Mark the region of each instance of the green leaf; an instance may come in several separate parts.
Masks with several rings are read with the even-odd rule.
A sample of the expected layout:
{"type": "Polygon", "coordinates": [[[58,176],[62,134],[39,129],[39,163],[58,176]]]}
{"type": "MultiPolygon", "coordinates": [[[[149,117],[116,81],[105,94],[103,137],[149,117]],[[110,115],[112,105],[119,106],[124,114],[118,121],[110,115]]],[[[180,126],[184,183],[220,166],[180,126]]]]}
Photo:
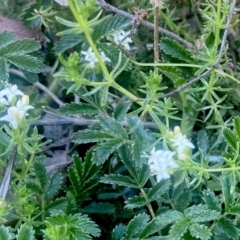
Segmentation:
{"type": "Polygon", "coordinates": [[[101,202],[97,203],[96,202],[92,202],[92,203],[85,207],[81,209],[82,212],[88,214],[114,214],[116,210],[115,207],[115,205],[109,203],[103,202],[105,203],[101,202]]]}
{"type": "Polygon", "coordinates": [[[60,188],[62,184],[63,178],[61,173],[57,172],[53,173],[50,179],[50,182],[47,190],[46,193],[45,198],[46,196],[46,200],[50,200],[51,199],[56,195],[60,188]]]}
{"type": "Polygon", "coordinates": [[[115,120],[120,121],[124,120],[125,117],[127,113],[131,106],[131,103],[119,102],[116,107],[114,113],[114,117],[113,115],[114,119],[117,119],[115,120]]]}
{"type": "Polygon", "coordinates": [[[113,230],[112,233],[111,240],[120,240],[120,239],[124,234],[126,230],[126,226],[122,224],[117,225],[113,230]]]}
{"type": "Polygon", "coordinates": [[[45,209],[46,213],[46,214],[50,215],[51,212],[57,210],[59,210],[66,211],[66,210],[68,206],[68,202],[66,198],[59,198],[57,199],[56,199],[48,204],[45,209]]]}
{"type": "Polygon", "coordinates": [[[9,230],[9,227],[1,226],[0,227],[0,240],[11,240],[12,239],[11,234],[9,230]]]}
{"type": "Polygon", "coordinates": [[[179,220],[174,224],[169,232],[169,236],[168,234],[169,239],[173,240],[177,240],[181,239],[182,236],[187,232],[188,228],[188,223],[187,219],[183,218],[184,219],[179,220]]]}
{"type": "Polygon", "coordinates": [[[106,116],[101,116],[97,118],[99,121],[99,123],[105,130],[109,131],[122,138],[128,140],[128,135],[126,131],[122,125],[113,118],[106,116]]]}
{"type": "Polygon", "coordinates": [[[238,234],[238,230],[236,226],[234,225],[234,221],[231,220],[233,219],[224,218],[224,217],[215,222],[216,224],[221,230],[223,232],[229,236],[229,237],[237,240],[238,238],[239,240],[238,234]]]}
{"type": "Polygon", "coordinates": [[[84,38],[83,35],[79,34],[70,34],[72,35],[67,35],[61,38],[59,42],[56,43],[53,49],[55,50],[55,54],[58,55],[69,49],[74,47],[83,41],[84,38]]]}
{"type": "Polygon", "coordinates": [[[192,57],[192,53],[186,48],[182,45],[181,45],[175,41],[171,39],[167,38],[162,38],[160,44],[161,50],[166,54],[174,58],[181,60],[185,62],[192,63],[193,61],[192,57]]]}
{"type": "Polygon", "coordinates": [[[123,16],[119,14],[114,14],[116,15],[112,15],[105,20],[105,21],[100,23],[100,24],[95,26],[92,36],[93,40],[96,41],[105,36],[107,36],[126,27],[130,25],[131,21],[130,19],[123,16]]]}
{"type": "MultiPolygon", "coordinates": [[[[112,67],[115,67],[117,64],[119,60],[119,56],[120,52],[119,48],[111,44],[107,43],[101,43],[98,45],[99,51],[103,51],[105,54],[111,61],[109,64],[111,64],[112,67]]],[[[122,61],[119,67],[120,70],[125,65],[127,61],[127,57],[123,54],[122,55],[122,61]]],[[[130,63],[128,63],[128,64],[125,69],[125,70],[129,70],[131,67],[130,63]]]]}
{"type": "Polygon", "coordinates": [[[85,131],[80,131],[74,134],[73,133],[72,141],[77,144],[87,143],[103,141],[110,140],[114,137],[107,132],[94,130],[83,130],[85,131]]]}
{"type": "Polygon", "coordinates": [[[8,66],[6,60],[4,58],[0,57],[0,79],[4,80],[2,81],[7,81],[7,80],[9,77],[8,66]]]}
{"type": "Polygon", "coordinates": [[[70,103],[72,104],[67,104],[63,106],[60,108],[59,109],[60,114],[64,115],[65,116],[71,116],[78,117],[84,115],[94,115],[98,114],[98,109],[94,106],[90,104],[80,103],[70,103]]]}
{"type": "Polygon", "coordinates": [[[150,190],[147,195],[148,196],[148,200],[150,201],[154,201],[161,197],[162,195],[168,191],[171,185],[171,181],[167,180],[165,181],[160,181],[159,183],[155,184],[153,188],[151,189],[150,190]]]}
{"type": "Polygon", "coordinates": [[[206,205],[198,204],[200,205],[194,205],[185,210],[184,213],[185,217],[192,221],[197,222],[203,222],[212,221],[218,219],[221,213],[217,211],[213,210],[207,209],[206,205]]]}
{"type": "Polygon", "coordinates": [[[23,226],[22,224],[18,230],[17,238],[15,239],[20,240],[33,240],[35,239],[34,234],[35,231],[34,231],[33,227],[25,224],[23,224],[23,226]]]}
{"type": "Polygon", "coordinates": [[[0,48],[3,48],[9,44],[15,41],[16,41],[17,38],[15,34],[11,31],[4,31],[0,33],[0,48]]]}
{"type": "Polygon", "coordinates": [[[92,160],[95,164],[100,165],[104,163],[114,151],[121,147],[125,142],[121,139],[113,139],[106,142],[99,143],[96,147],[93,148],[94,152],[94,154],[92,160]]]}
{"type": "Polygon", "coordinates": [[[186,209],[190,202],[192,197],[192,194],[190,190],[187,189],[183,192],[182,193],[175,202],[176,206],[176,210],[183,211],[186,209]]]}
{"type": "Polygon", "coordinates": [[[40,184],[41,189],[44,190],[46,185],[47,177],[46,168],[44,163],[39,161],[34,161],[33,167],[34,169],[35,174],[37,179],[40,184]]]}
{"type": "Polygon", "coordinates": [[[191,224],[189,227],[190,234],[194,237],[204,240],[206,240],[210,239],[211,235],[212,235],[210,230],[205,226],[197,224],[191,224]]]}
{"type": "Polygon", "coordinates": [[[109,184],[116,184],[122,186],[130,187],[135,188],[139,188],[137,184],[136,184],[134,180],[127,176],[111,174],[112,175],[105,175],[105,176],[101,178],[101,182],[109,184]]]}
{"type": "Polygon", "coordinates": [[[4,46],[5,47],[0,48],[0,56],[7,55],[5,56],[18,55],[22,55],[24,54],[33,52],[39,50],[40,46],[39,42],[36,41],[32,39],[21,39],[10,43],[9,44],[4,46]]]}
{"type": "Polygon", "coordinates": [[[235,150],[237,149],[237,145],[238,139],[236,138],[236,134],[232,131],[229,129],[225,128],[223,132],[223,134],[226,140],[231,147],[235,150]]]}
{"type": "Polygon", "coordinates": [[[220,181],[222,188],[223,198],[225,207],[225,211],[228,212],[232,205],[233,206],[234,204],[234,195],[231,191],[231,186],[236,186],[232,184],[231,179],[232,178],[225,176],[227,175],[223,175],[220,180],[220,181]]]}
{"type": "Polygon", "coordinates": [[[135,196],[132,198],[130,198],[125,201],[125,208],[132,209],[142,207],[150,203],[148,202],[150,201],[146,201],[146,199],[142,196],[135,196]]]}
{"type": "Polygon", "coordinates": [[[126,237],[129,239],[133,239],[138,237],[141,231],[145,226],[150,219],[150,218],[146,213],[142,213],[137,215],[131,220],[127,226],[126,233],[126,237]]]}
{"type": "Polygon", "coordinates": [[[237,204],[233,206],[229,209],[228,213],[235,215],[240,216],[240,204],[237,204]]]}
{"type": "Polygon", "coordinates": [[[217,196],[214,195],[216,194],[212,191],[208,189],[203,191],[203,200],[204,200],[206,204],[209,209],[219,211],[220,213],[221,209],[221,206],[219,202],[219,200],[217,196]]]}
{"type": "Polygon", "coordinates": [[[33,57],[29,55],[9,55],[5,57],[7,61],[8,61],[14,65],[22,69],[26,70],[30,72],[37,73],[41,72],[44,68],[44,63],[43,65],[42,60],[40,60],[35,57],[33,57]]]}
{"type": "Polygon", "coordinates": [[[174,222],[180,220],[184,218],[183,214],[181,212],[174,210],[169,210],[167,211],[163,213],[162,213],[156,217],[156,224],[161,226],[161,229],[174,222]]]}
{"type": "Polygon", "coordinates": [[[234,129],[238,137],[239,140],[240,138],[240,117],[235,117],[233,121],[234,127],[234,129]]]}

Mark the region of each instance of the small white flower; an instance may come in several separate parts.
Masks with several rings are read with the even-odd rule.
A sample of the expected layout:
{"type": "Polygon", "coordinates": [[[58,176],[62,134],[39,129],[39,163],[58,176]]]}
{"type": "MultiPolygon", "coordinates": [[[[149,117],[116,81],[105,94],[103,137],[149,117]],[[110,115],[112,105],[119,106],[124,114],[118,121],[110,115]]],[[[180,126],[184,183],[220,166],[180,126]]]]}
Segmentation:
{"type": "Polygon", "coordinates": [[[186,136],[181,133],[178,133],[174,138],[170,139],[168,139],[172,142],[172,146],[176,148],[178,155],[182,155],[184,153],[185,149],[189,148],[193,149],[194,147],[194,146],[186,137],[186,136]]]}
{"type": "Polygon", "coordinates": [[[93,68],[96,62],[98,62],[98,60],[95,55],[91,47],[86,51],[81,51],[82,54],[85,55],[85,61],[89,62],[90,67],[93,68]]]}
{"type": "Polygon", "coordinates": [[[3,91],[0,91],[0,103],[5,105],[9,105],[9,103],[6,98],[4,98],[5,95],[3,91]]]}
{"type": "Polygon", "coordinates": [[[13,85],[9,87],[5,89],[4,88],[1,92],[1,95],[5,95],[7,98],[9,103],[10,102],[11,102],[12,99],[18,95],[19,95],[23,96],[24,94],[23,92],[18,89],[17,85],[13,85]]]}
{"type": "Polygon", "coordinates": [[[167,150],[157,150],[156,152],[155,148],[153,148],[150,153],[151,153],[151,155],[148,160],[148,164],[152,175],[157,175],[157,182],[159,182],[163,179],[167,179],[171,177],[170,176],[168,172],[168,168],[177,168],[178,166],[176,162],[174,161],[173,157],[175,154],[174,152],[167,150]]]}
{"type": "MultiPolygon", "coordinates": [[[[89,66],[92,68],[94,68],[96,62],[98,62],[98,60],[91,47],[86,51],[81,51],[82,54],[85,55],[85,61],[89,62],[89,66]]],[[[101,51],[101,54],[100,52],[103,62],[111,62],[111,60],[106,56],[104,52],[101,51]]]]}
{"type": "Polygon", "coordinates": [[[103,61],[106,62],[111,62],[111,60],[107,57],[103,51],[100,52],[100,53],[103,61]]]}
{"type": "Polygon", "coordinates": [[[24,95],[21,100],[20,98],[17,102],[16,106],[18,109],[20,113],[20,116],[22,116],[22,118],[29,109],[33,109],[34,107],[30,105],[28,105],[29,103],[29,99],[28,95],[24,95]]]}
{"type": "Polygon", "coordinates": [[[120,44],[124,46],[127,50],[131,50],[130,49],[129,43],[132,43],[132,39],[129,37],[125,37],[130,33],[128,32],[123,31],[125,30],[121,30],[116,32],[112,35],[113,37],[114,42],[118,45],[120,44]]]}
{"type": "Polygon", "coordinates": [[[21,120],[23,116],[20,112],[18,108],[16,107],[10,107],[9,109],[8,107],[8,112],[5,116],[0,118],[0,121],[5,121],[9,122],[11,126],[15,129],[17,129],[18,125],[21,120]]]}

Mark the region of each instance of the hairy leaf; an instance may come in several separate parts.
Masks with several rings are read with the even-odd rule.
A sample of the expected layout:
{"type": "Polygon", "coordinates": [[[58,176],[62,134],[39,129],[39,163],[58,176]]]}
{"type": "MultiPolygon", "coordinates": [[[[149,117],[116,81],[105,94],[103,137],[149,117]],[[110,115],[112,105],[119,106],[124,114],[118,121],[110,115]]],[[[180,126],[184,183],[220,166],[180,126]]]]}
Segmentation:
{"type": "Polygon", "coordinates": [[[67,116],[73,116],[75,117],[85,115],[94,115],[98,114],[98,109],[94,106],[89,104],[81,103],[70,103],[72,104],[67,104],[58,109],[60,110],[59,111],[62,115],[67,116]]]}
{"type": "Polygon", "coordinates": [[[23,226],[22,224],[18,230],[17,238],[15,239],[20,240],[33,240],[35,239],[34,234],[35,231],[34,231],[33,227],[25,224],[23,226]]]}
{"type": "Polygon", "coordinates": [[[34,161],[33,168],[34,166],[34,171],[36,175],[36,177],[39,183],[42,190],[46,189],[45,188],[46,183],[47,179],[47,177],[46,168],[44,163],[39,161],[34,161]]]}
{"type": "Polygon", "coordinates": [[[216,222],[216,224],[221,230],[222,231],[226,234],[231,238],[236,239],[236,240],[240,238],[237,236],[239,236],[237,227],[235,226],[233,221],[227,218],[223,218],[225,217],[222,218],[216,222]]]}
{"type": "Polygon", "coordinates": [[[128,187],[137,188],[138,188],[138,186],[135,182],[134,180],[127,176],[120,175],[116,175],[113,174],[109,175],[105,175],[105,176],[101,178],[101,182],[111,184],[115,184],[128,187]]]}
{"type": "Polygon", "coordinates": [[[46,195],[45,195],[47,200],[49,200],[55,196],[59,190],[62,184],[63,180],[62,180],[63,178],[61,173],[57,172],[56,172],[51,176],[48,188],[46,191],[46,195]]]}
{"type": "Polygon", "coordinates": [[[209,209],[219,211],[220,213],[221,209],[221,206],[219,202],[219,200],[217,196],[214,195],[216,194],[212,191],[208,189],[203,191],[203,197],[204,195],[203,200],[204,200],[206,204],[209,209]]]}
{"type": "Polygon", "coordinates": [[[190,234],[194,237],[204,240],[206,240],[210,239],[211,235],[212,235],[211,232],[206,226],[197,224],[191,224],[189,227],[190,234]]]}
{"type": "Polygon", "coordinates": [[[169,232],[169,236],[168,234],[169,239],[173,240],[177,240],[181,239],[182,236],[187,232],[188,228],[188,223],[187,219],[183,218],[183,219],[177,221],[173,226],[169,232]]]}
{"type": "Polygon", "coordinates": [[[9,227],[1,226],[0,227],[0,239],[3,240],[8,240],[12,239],[11,236],[11,234],[9,230],[9,227]]]}

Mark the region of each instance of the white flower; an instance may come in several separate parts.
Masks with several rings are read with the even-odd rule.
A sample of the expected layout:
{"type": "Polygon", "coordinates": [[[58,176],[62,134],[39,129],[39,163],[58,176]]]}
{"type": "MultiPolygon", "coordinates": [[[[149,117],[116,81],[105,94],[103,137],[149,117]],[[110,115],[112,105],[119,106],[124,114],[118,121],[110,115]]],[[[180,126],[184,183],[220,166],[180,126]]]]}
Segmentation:
{"type": "Polygon", "coordinates": [[[5,105],[9,105],[9,102],[5,99],[7,98],[4,98],[5,95],[3,91],[0,91],[0,103],[5,105]]]}
{"type": "Polygon", "coordinates": [[[172,146],[176,148],[178,155],[180,155],[180,156],[184,153],[185,149],[189,148],[193,149],[194,147],[194,146],[186,137],[186,136],[181,133],[178,133],[174,138],[170,139],[168,139],[172,142],[172,146]]]}
{"type": "Polygon", "coordinates": [[[98,60],[95,55],[91,47],[86,51],[81,51],[82,54],[85,55],[85,61],[89,62],[90,67],[93,68],[96,62],[98,62],[98,60]]]}
{"type": "Polygon", "coordinates": [[[175,154],[174,152],[167,150],[157,150],[156,152],[155,148],[153,148],[150,153],[151,153],[151,155],[148,160],[148,164],[152,175],[157,175],[157,182],[159,182],[163,179],[167,179],[171,177],[170,176],[168,172],[168,168],[177,168],[178,166],[176,162],[174,161],[173,157],[175,154]]]}
{"type": "Polygon", "coordinates": [[[21,100],[20,98],[17,102],[16,107],[17,107],[19,111],[21,116],[24,116],[27,111],[28,110],[34,108],[33,106],[27,104],[29,104],[29,99],[28,95],[24,95],[21,100]]]}
{"type": "MultiPolygon", "coordinates": [[[[92,68],[94,68],[96,62],[98,62],[98,60],[91,47],[86,51],[81,51],[82,54],[85,55],[85,61],[89,62],[89,66],[92,68]]],[[[103,62],[111,62],[111,60],[106,56],[104,52],[101,51],[101,54],[100,52],[103,62]]]]}
{"type": "Polygon", "coordinates": [[[107,57],[103,51],[100,52],[100,53],[103,61],[106,62],[111,62],[111,60],[107,57]]]}
{"type": "Polygon", "coordinates": [[[19,123],[23,117],[25,115],[22,115],[17,107],[10,107],[9,109],[8,107],[8,112],[6,116],[0,118],[0,121],[5,121],[9,122],[14,129],[16,129],[17,128],[19,123]]]}
{"type": "Polygon", "coordinates": [[[19,99],[16,104],[16,106],[12,106],[8,108],[7,115],[4,116],[0,118],[0,121],[5,121],[9,122],[11,126],[15,129],[19,126],[18,125],[26,114],[26,113],[28,110],[33,108],[33,106],[29,105],[29,98],[27,95],[23,95],[22,99],[19,99]]]}
{"type": "Polygon", "coordinates": [[[130,49],[129,43],[132,43],[132,41],[130,37],[125,37],[130,33],[128,32],[123,31],[125,30],[122,30],[118,31],[113,34],[113,38],[114,42],[118,45],[120,44],[124,46],[127,50],[131,50],[130,49]]]}
{"type": "Polygon", "coordinates": [[[12,99],[18,95],[19,95],[23,96],[24,94],[23,92],[18,89],[17,85],[13,85],[1,91],[1,95],[6,96],[8,100],[8,102],[11,102],[12,99]]]}

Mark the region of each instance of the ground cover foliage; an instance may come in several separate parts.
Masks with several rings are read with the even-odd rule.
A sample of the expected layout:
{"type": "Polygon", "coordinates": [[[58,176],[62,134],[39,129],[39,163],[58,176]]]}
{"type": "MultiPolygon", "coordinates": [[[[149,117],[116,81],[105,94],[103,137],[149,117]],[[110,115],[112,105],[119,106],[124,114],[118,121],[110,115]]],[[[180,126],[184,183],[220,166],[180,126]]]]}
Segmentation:
{"type": "Polygon", "coordinates": [[[21,1],[15,0],[1,1],[0,54],[0,126],[0,239],[32,239],[69,239],[156,240],[205,239],[239,239],[240,231],[239,219],[240,213],[239,183],[240,178],[239,49],[239,23],[240,5],[234,0],[193,1],[145,0],[138,1],[52,0],[21,1]]]}

